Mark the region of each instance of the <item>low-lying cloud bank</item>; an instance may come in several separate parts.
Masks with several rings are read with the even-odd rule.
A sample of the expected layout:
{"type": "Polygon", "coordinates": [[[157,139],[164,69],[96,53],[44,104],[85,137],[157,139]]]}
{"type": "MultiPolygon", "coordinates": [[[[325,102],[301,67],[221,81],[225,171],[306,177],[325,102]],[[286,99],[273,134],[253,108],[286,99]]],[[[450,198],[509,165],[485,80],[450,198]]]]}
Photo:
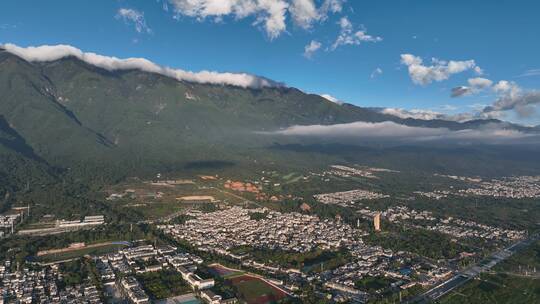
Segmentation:
{"type": "Polygon", "coordinates": [[[403,109],[399,108],[382,108],[377,111],[384,114],[395,116],[404,119],[411,118],[415,119],[428,120],[440,119],[447,120],[446,115],[442,113],[429,110],[416,109],[408,110],[403,109]]]}
{"type": "Polygon", "coordinates": [[[415,127],[408,126],[388,121],[379,123],[357,122],[343,124],[294,126],[273,132],[265,132],[262,134],[275,135],[324,138],[338,140],[345,140],[349,141],[354,140],[387,141],[410,143],[418,143],[432,141],[437,141],[471,143],[502,144],[508,144],[520,142],[540,143],[540,136],[537,134],[529,134],[513,130],[504,129],[499,126],[489,124],[479,129],[470,129],[454,131],[446,128],[437,128],[415,127]]]}
{"type": "Polygon", "coordinates": [[[409,110],[404,109],[400,108],[380,108],[375,110],[381,113],[398,117],[404,119],[413,118],[411,119],[428,120],[442,120],[460,122],[464,122],[476,119],[486,119],[493,118],[486,115],[475,114],[471,113],[467,113],[447,114],[430,110],[415,109],[409,110]]]}
{"type": "Polygon", "coordinates": [[[159,74],[176,79],[176,80],[207,84],[236,86],[244,88],[249,88],[258,89],[266,87],[284,87],[283,83],[276,82],[266,78],[244,73],[222,73],[211,71],[207,71],[193,72],[161,66],[143,58],[132,58],[122,59],[115,57],[111,57],[83,51],[70,45],[46,45],[34,47],[21,47],[8,43],[0,46],[1,48],[30,62],[46,62],[55,61],[67,57],[75,57],[87,63],[110,71],[125,70],[131,70],[135,69],[147,72],[159,74]]]}

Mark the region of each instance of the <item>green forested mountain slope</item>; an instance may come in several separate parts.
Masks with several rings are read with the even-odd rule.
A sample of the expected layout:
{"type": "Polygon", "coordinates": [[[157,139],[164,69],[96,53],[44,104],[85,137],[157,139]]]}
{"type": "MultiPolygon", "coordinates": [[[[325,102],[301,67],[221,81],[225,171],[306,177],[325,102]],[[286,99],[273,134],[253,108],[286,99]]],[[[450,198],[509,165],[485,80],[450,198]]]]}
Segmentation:
{"type": "Polygon", "coordinates": [[[53,159],[68,158],[75,156],[72,152],[76,146],[84,146],[86,149],[78,149],[82,157],[108,149],[106,141],[98,134],[82,124],[72,112],[57,101],[54,95],[54,86],[49,79],[40,72],[40,68],[24,61],[17,57],[1,52],[0,57],[0,113],[12,129],[16,130],[34,150],[36,154],[53,159]]]}
{"type": "Polygon", "coordinates": [[[17,132],[11,128],[4,118],[0,116],[0,212],[9,207],[15,200],[14,192],[23,192],[34,186],[40,186],[46,183],[54,182],[56,178],[56,171],[47,164],[42,158],[35,154],[33,150],[17,132]]]}
{"type": "MultiPolygon", "coordinates": [[[[141,167],[156,169],[181,167],[192,162],[209,161],[242,162],[265,161],[272,163],[278,153],[291,164],[295,162],[314,162],[309,157],[292,159],[293,152],[268,148],[297,143],[298,139],[260,135],[259,131],[270,131],[295,125],[333,124],[360,121],[372,122],[391,121],[411,126],[443,127],[455,130],[481,127],[486,124],[503,123],[495,120],[480,120],[463,123],[439,120],[430,121],[399,118],[349,104],[337,105],[317,95],[307,94],[293,88],[246,89],[237,87],[183,82],[159,75],[136,70],[112,72],[98,68],[72,57],[45,63],[29,63],[10,53],[0,50],[0,113],[6,126],[18,134],[26,149],[13,148],[25,159],[39,159],[43,164],[64,168],[77,168],[91,175],[100,170],[109,171],[134,170],[141,167]],[[25,153],[31,152],[34,158],[25,153]]],[[[355,157],[361,158],[362,153],[354,152],[355,157]]]]}

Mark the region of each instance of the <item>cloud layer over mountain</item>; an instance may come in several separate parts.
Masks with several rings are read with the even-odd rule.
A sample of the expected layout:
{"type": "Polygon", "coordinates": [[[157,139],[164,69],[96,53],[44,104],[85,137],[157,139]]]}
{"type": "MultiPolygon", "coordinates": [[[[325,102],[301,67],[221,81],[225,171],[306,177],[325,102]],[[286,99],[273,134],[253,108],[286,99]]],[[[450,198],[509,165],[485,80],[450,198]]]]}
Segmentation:
{"type": "Polygon", "coordinates": [[[111,71],[136,69],[147,72],[159,74],[179,80],[198,83],[221,85],[227,85],[257,89],[267,87],[281,87],[285,85],[266,78],[244,73],[221,73],[213,71],[207,71],[193,72],[161,66],[143,58],[132,58],[122,59],[114,57],[105,56],[89,52],[84,52],[79,49],[69,45],[46,45],[35,47],[20,47],[16,45],[7,43],[0,46],[1,48],[30,62],[46,62],[55,61],[67,57],[75,57],[91,65],[111,71]]]}
{"type": "Polygon", "coordinates": [[[509,143],[538,141],[538,135],[528,134],[513,130],[508,130],[496,125],[487,125],[479,129],[470,129],[454,131],[446,128],[437,128],[415,127],[403,125],[393,122],[388,121],[379,123],[359,122],[342,124],[324,125],[293,126],[285,129],[264,134],[270,134],[288,136],[313,137],[330,139],[335,140],[345,140],[348,142],[356,140],[383,141],[406,142],[404,143],[417,142],[439,141],[467,143],[511,144],[509,143]]]}

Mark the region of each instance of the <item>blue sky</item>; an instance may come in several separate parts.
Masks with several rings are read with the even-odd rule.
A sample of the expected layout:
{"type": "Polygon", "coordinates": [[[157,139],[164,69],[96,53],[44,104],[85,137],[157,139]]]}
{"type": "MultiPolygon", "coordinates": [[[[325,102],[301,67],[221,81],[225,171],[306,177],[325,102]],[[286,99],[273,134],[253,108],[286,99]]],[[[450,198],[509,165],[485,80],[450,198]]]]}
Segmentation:
{"type": "Polygon", "coordinates": [[[86,51],[117,57],[143,57],[163,65],[196,71],[205,69],[209,70],[252,73],[280,81],[308,92],[331,95],[341,100],[362,106],[428,110],[449,114],[474,111],[506,97],[496,110],[502,118],[527,124],[539,124],[540,120],[530,109],[536,107],[540,82],[540,20],[537,16],[540,6],[538,1],[482,0],[470,1],[396,0],[356,1],[331,0],[326,4],[341,4],[340,9],[330,6],[324,11],[324,0],[244,0],[251,8],[226,7],[228,3],[240,1],[200,0],[188,2],[183,0],[53,1],[5,1],[0,3],[0,43],[12,43],[22,46],[50,44],[69,44],[86,51]],[[528,96],[528,103],[516,111],[507,105],[524,96],[528,96]],[[321,46],[309,57],[304,54],[305,47],[314,41],[321,46]],[[474,87],[468,80],[475,78],[489,79],[492,84],[474,87]],[[432,58],[447,61],[452,60],[465,67],[452,72],[448,62],[432,62],[432,58]],[[408,71],[412,67],[432,73],[419,79],[408,71]],[[450,97],[453,88],[463,86],[462,97],[450,97]],[[348,43],[332,48],[341,32],[348,43]],[[402,61],[402,54],[414,55],[408,65],[402,61]],[[280,21],[284,17],[284,25],[266,25],[266,22],[280,21]],[[348,20],[349,32],[344,32],[343,19],[348,20]],[[507,81],[505,89],[495,86],[502,80],[507,81]],[[308,7],[314,2],[316,16],[308,7]],[[278,11],[280,3],[289,7],[278,11]],[[513,87],[520,96],[511,95],[513,87]],[[293,5],[300,11],[293,14],[293,5]],[[483,72],[474,71],[478,66],[483,72]]]}

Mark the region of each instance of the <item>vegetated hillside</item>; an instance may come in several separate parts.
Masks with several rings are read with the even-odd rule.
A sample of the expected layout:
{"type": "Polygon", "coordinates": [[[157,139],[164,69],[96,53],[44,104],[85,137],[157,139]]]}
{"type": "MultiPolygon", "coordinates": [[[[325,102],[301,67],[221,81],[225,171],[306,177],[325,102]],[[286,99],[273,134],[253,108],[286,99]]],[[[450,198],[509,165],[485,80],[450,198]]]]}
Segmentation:
{"type": "Polygon", "coordinates": [[[61,158],[73,156],[73,152],[76,147],[82,157],[107,149],[107,143],[105,139],[95,132],[83,125],[71,111],[58,102],[53,93],[54,86],[46,76],[41,73],[40,68],[12,55],[2,52],[0,56],[0,113],[10,127],[18,133],[34,151],[37,155],[54,158],[61,158]]]}
{"type": "Polygon", "coordinates": [[[183,83],[163,76],[137,71],[112,73],[86,64],[74,58],[68,58],[47,64],[32,64],[6,52],[0,52],[0,113],[13,128],[24,138],[37,154],[54,163],[97,159],[139,158],[147,160],[177,160],[192,154],[203,157],[207,154],[219,155],[221,151],[212,152],[212,147],[229,146],[257,146],[258,141],[267,142],[253,131],[271,130],[296,124],[338,123],[359,120],[359,112],[353,113],[315,95],[307,95],[295,89],[275,89],[249,90],[226,86],[217,86],[183,83]]]}
{"type": "MultiPolygon", "coordinates": [[[[0,50],[0,112],[7,126],[17,133],[24,145],[14,149],[27,158],[30,152],[45,163],[96,178],[103,174],[120,179],[123,175],[210,166],[245,165],[262,165],[300,167],[323,165],[337,161],[375,160],[379,163],[406,155],[411,159],[411,155],[429,149],[425,147],[415,152],[396,149],[376,148],[360,151],[355,147],[327,153],[323,150],[309,149],[300,152],[293,149],[276,149],[271,147],[286,147],[299,143],[298,139],[262,135],[257,132],[276,130],[294,125],[333,124],[360,121],[373,122],[390,121],[415,126],[461,129],[475,128],[490,123],[502,123],[494,120],[462,123],[439,120],[430,121],[399,118],[349,104],[337,105],[317,95],[307,94],[293,88],[244,89],[244,88],[183,82],[159,75],[136,70],[112,72],[98,68],[72,57],[46,63],[29,63],[14,55],[0,50]]],[[[478,158],[469,155],[433,150],[428,155],[436,155],[418,167],[438,168],[458,163],[465,168],[468,159],[478,158]],[[444,155],[444,163],[437,160],[437,154],[444,155]]],[[[499,157],[491,155],[490,160],[499,157]]]]}
{"type": "Polygon", "coordinates": [[[14,193],[27,191],[32,187],[55,181],[56,170],[52,168],[42,159],[34,153],[32,148],[28,146],[22,137],[8,125],[4,118],[0,116],[0,212],[2,212],[15,202],[15,198],[14,193]]]}

